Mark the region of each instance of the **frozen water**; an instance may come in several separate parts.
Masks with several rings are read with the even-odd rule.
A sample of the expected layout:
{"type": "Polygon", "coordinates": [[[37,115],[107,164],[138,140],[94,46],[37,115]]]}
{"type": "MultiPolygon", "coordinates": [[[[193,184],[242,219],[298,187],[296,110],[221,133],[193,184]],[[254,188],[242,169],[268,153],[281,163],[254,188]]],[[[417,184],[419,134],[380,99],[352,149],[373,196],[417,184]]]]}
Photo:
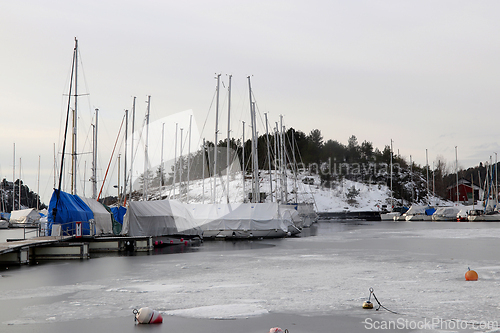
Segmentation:
{"type": "Polygon", "coordinates": [[[133,309],[148,306],[168,316],[199,318],[230,319],[277,313],[316,315],[342,313],[361,316],[367,313],[360,307],[369,295],[369,287],[373,288],[378,300],[387,308],[406,318],[440,318],[444,320],[481,321],[499,321],[499,306],[496,293],[500,285],[499,244],[500,226],[494,223],[378,222],[319,222],[317,235],[309,237],[269,240],[229,242],[206,242],[193,252],[165,255],[122,257],[104,257],[82,262],[57,263],[26,267],[4,271],[0,280],[0,317],[3,324],[49,323],[82,319],[92,319],[130,316],[133,309]],[[467,282],[463,278],[468,266],[479,273],[479,282],[467,282]],[[3,310],[16,299],[20,305],[9,312],[3,310]]]}

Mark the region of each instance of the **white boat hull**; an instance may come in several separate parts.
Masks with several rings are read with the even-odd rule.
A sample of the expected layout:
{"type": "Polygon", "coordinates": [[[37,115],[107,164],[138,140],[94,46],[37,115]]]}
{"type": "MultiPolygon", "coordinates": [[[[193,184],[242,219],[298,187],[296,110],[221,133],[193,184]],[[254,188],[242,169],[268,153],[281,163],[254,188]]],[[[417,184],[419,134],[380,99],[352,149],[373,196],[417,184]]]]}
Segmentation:
{"type": "Polygon", "coordinates": [[[500,214],[493,214],[489,215],[469,215],[468,217],[468,221],[471,222],[482,222],[489,221],[491,222],[500,221],[500,214]]]}
{"type": "Polygon", "coordinates": [[[399,217],[401,214],[398,212],[388,212],[390,213],[380,214],[380,216],[382,221],[395,221],[395,217],[399,217]]]}
{"type": "Polygon", "coordinates": [[[432,216],[428,215],[407,215],[406,217],[406,221],[412,222],[415,221],[432,221],[432,216]]]}

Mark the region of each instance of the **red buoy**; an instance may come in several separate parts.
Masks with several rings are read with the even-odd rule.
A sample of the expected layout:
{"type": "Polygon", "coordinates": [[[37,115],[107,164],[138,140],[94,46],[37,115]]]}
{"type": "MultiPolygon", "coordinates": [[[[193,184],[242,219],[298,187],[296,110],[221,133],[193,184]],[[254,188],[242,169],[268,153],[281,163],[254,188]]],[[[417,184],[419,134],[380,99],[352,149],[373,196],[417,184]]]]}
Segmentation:
{"type": "Polygon", "coordinates": [[[138,310],[134,309],[133,313],[135,314],[135,320],[139,322],[141,324],[157,324],[162,323],[163,319],[161,315],[158,311],[145,307],[146,308],[141,308],[138,310]]]}

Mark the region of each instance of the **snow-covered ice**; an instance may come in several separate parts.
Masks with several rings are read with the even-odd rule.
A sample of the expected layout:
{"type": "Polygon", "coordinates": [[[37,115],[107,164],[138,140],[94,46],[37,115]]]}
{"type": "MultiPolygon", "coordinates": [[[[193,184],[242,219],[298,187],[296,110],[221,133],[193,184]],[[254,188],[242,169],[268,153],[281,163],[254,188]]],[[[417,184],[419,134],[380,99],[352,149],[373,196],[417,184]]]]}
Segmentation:
{"type": "Polygon", "coordinates": [[[407,318],[440,318],[446,320],[456,319],[466,321],[499,321],[499,306],[496,293],[500,286],[500,266],[498,262],[500,227],[495,223],[379,222],[319,222],[317,236],[244,242],[205,242],[198,251],[166,255],[97,258],[84,262],[58,263],[27,267],[3,272],[0,281],[0,305],[15,300],[25,301],[13,318],[0,314],[3,324],[23,324],[130,316],[132,309],[146,306],[161,311],[164,315],[197,318],[234,319],[273,313],[312,315],[343,313],[358,316],[367,314],[360,306],[368,298],[370,286],[384,306],[407,318]],[[466,282],[464,276],[468,266],[480,273],[478,282],[466,282]]]}

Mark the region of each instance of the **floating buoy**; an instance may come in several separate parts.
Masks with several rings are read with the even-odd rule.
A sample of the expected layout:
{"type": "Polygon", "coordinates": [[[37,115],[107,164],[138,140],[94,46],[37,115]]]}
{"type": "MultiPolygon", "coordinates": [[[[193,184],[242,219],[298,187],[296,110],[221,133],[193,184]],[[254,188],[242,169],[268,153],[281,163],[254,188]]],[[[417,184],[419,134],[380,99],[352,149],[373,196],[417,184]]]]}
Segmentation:
{"type": "Polygon", "coordinates": [[[478,275],[476,271],[472,270],[471,271],[469,267],[468,270],[465,274],[465,280],[468,281],[477,281],[478,279],[478,275]]]}
{"type": "Polygon", "coordinates": [[[373,309],[373,303],[372,303],[369,301],[365,301],[363,304],[363,309],[373,309]]]}
{"type": "Polygon", "coordinates": [[[139,310],[135,309],[134,308],[133,312],[135,315],[135,320],[139,322],[141,324],[155,324],[162,323],[163,319],[160,313],[157,311],[147,307],[144,308],[140,308],[139,310]]]}
{"type": "Polygon", "coordinates": [[[286,329],[283,331],[281,328],[277,327],[273,327],[275,328],[271,328],[269,331],[269,333],[288,333],[288,330],[286,329]]]}

